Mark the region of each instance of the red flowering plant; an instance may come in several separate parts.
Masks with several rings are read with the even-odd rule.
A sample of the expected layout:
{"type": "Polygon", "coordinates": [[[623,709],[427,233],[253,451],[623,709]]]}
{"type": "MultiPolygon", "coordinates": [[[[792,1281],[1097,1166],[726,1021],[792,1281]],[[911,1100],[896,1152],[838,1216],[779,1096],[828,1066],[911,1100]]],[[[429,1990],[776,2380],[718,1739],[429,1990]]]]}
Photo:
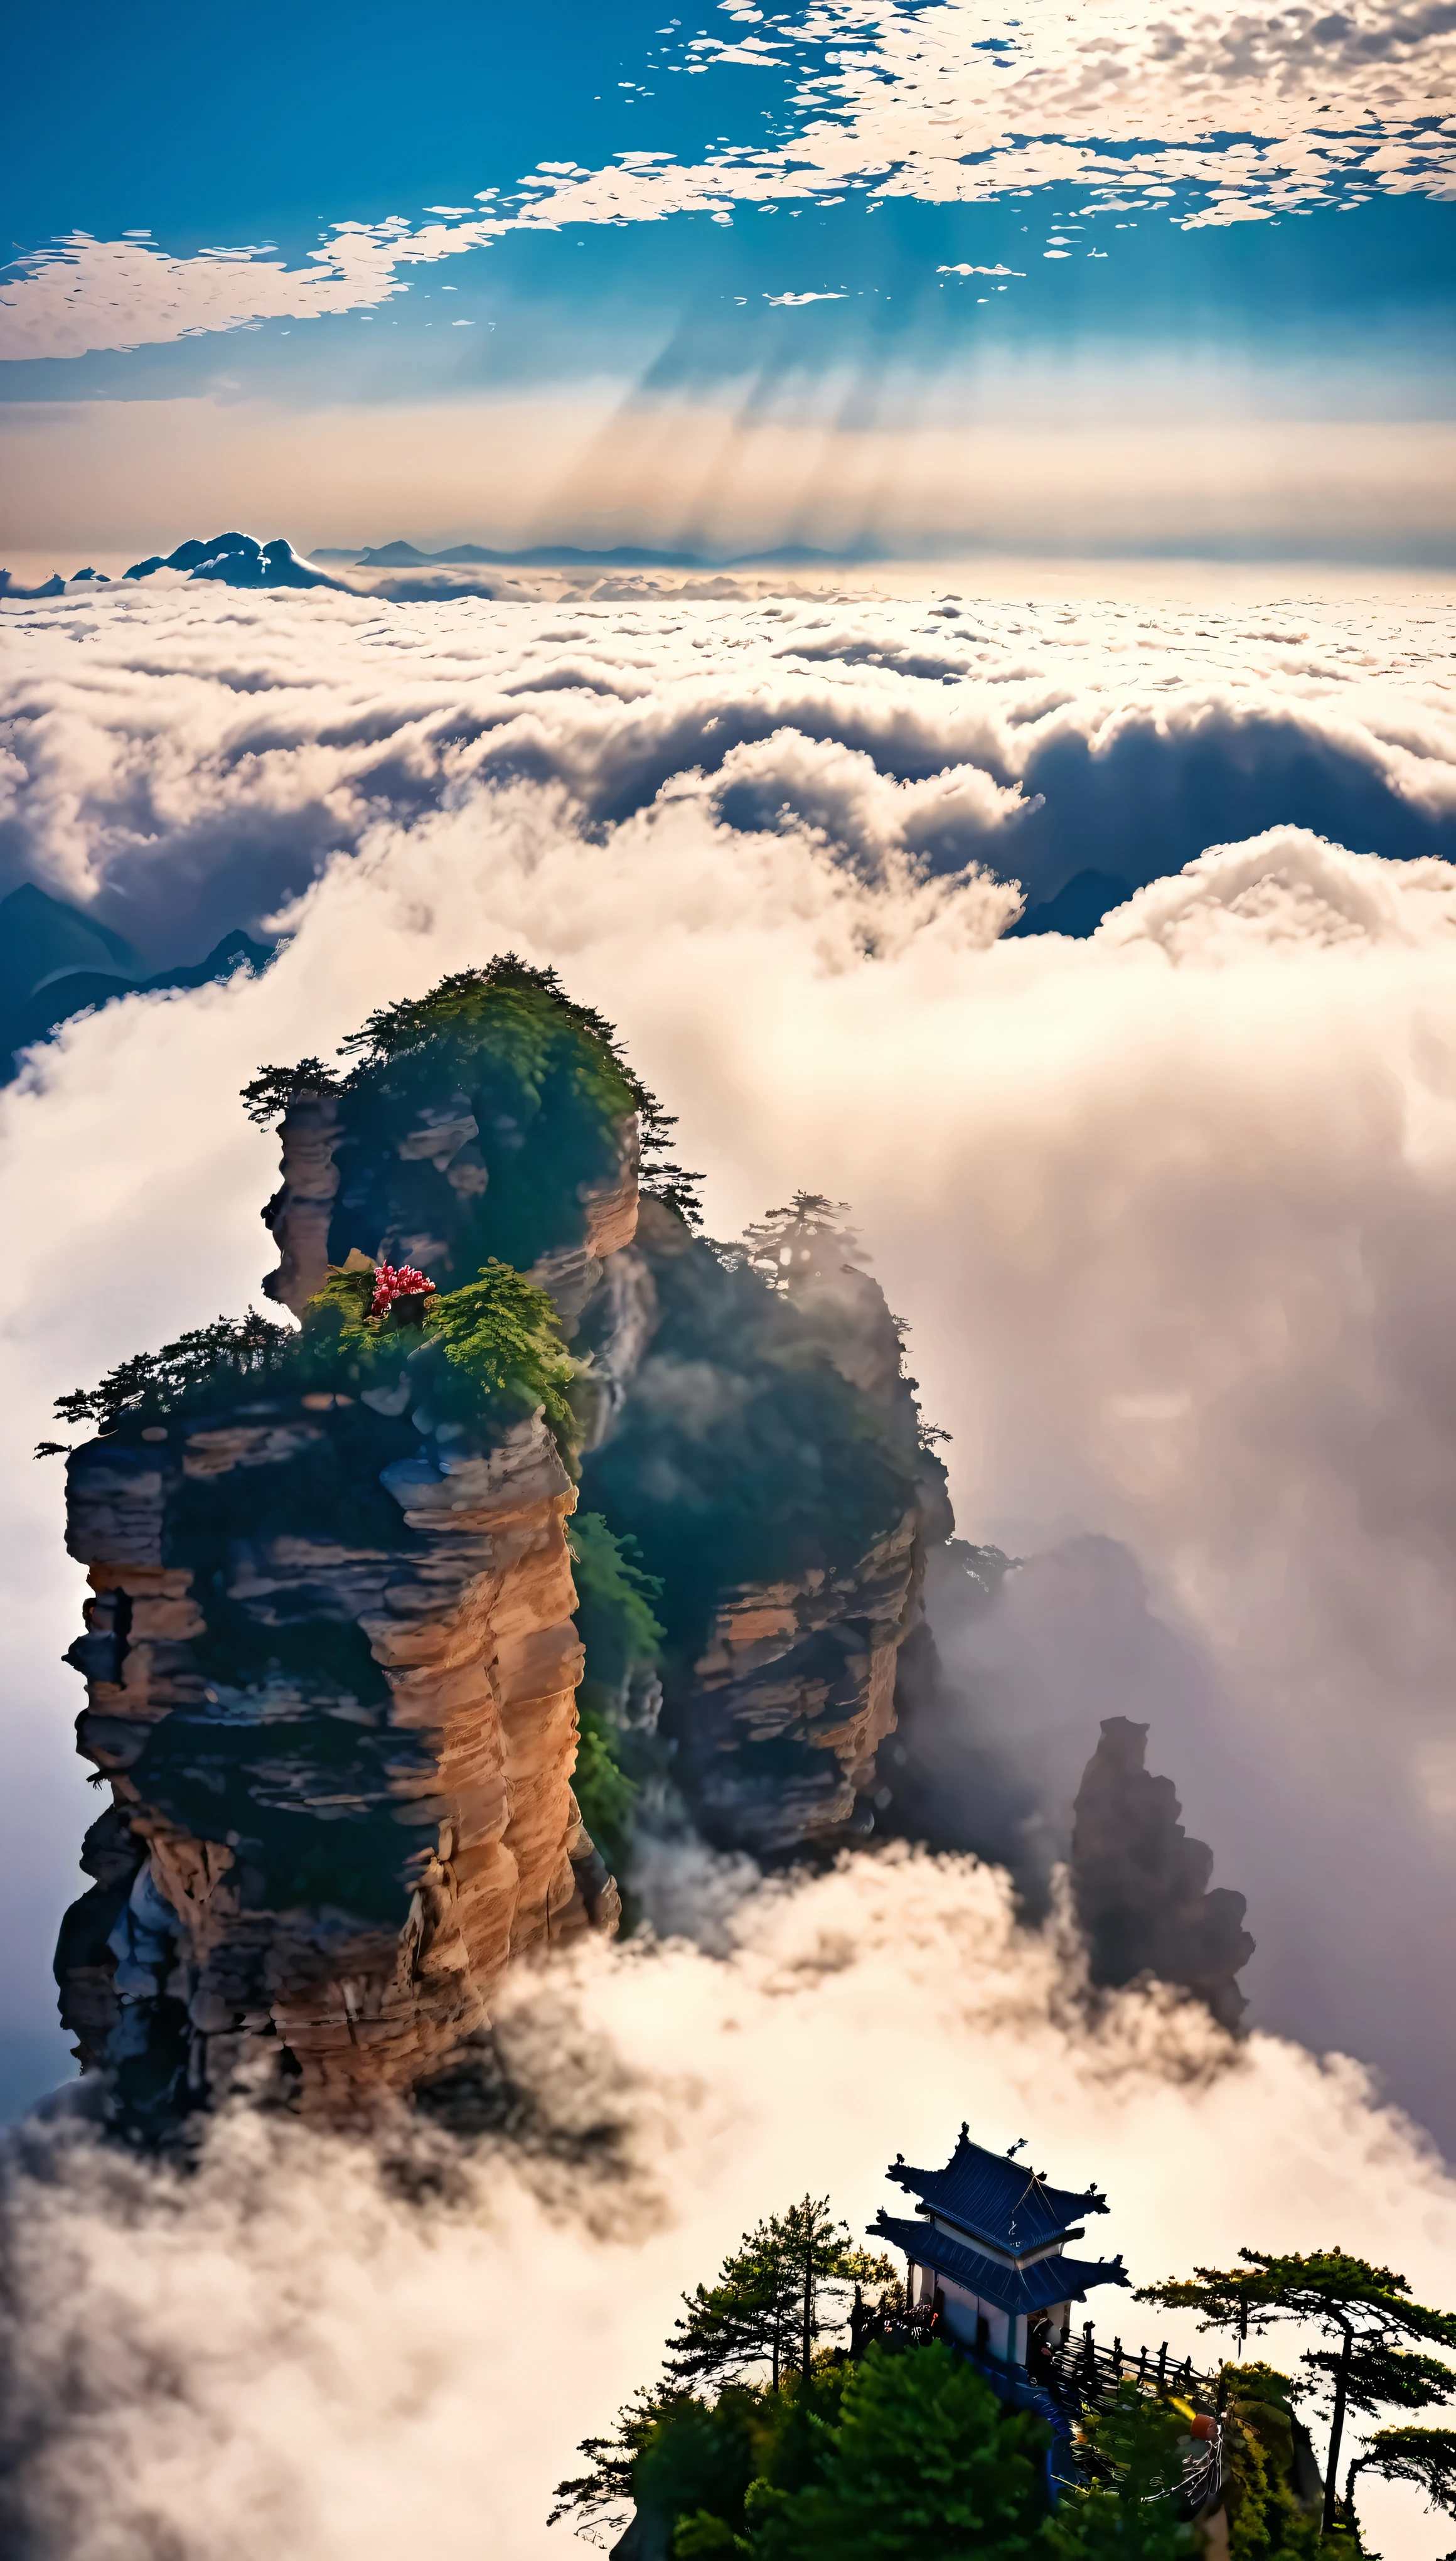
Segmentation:
{"type": "Polygon", "coordinates": [[[375,1268],[373,1293],[369,1311],[370,1319],[381,1319],[398,1300],[407,1302],[399,1308],[399,1315],[406,1320],[423,1321],[425,1296],[435,1291],[436,1283],[410,1265],[395,1267],[383,1262],[375,1268]]]}
{"type": "Polygon", "coordinates": [[[556,1308],[548,1294],[511,1266],[493,1260],[458,1288],[442,1291],[413,1267],[369,1266],[362,1260],[352,1268],[335,1268],[304,1312],[297,1356],[314,1384],[367,1393],[410,1382],[410,1397],[436,1417],[490,1430],[534,1409],[541,1411],[566,1453],[577,1439],[569,1395],[578,1367],[562,1340],[556,1308]]]}

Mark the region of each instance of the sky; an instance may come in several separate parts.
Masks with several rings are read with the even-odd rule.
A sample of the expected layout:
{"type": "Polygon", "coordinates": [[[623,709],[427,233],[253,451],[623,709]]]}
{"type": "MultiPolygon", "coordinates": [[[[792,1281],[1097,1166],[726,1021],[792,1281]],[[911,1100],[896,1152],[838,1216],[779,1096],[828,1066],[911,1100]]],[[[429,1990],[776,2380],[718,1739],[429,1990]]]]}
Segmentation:
{"type": "MultiPolygon", "coordinates": [[[[1248,2245],[1359,2248],[1456,2304],[1456,2063],[1447,1975],[1456,1912],[1456,1414],[1449,1341],[1456,1255],[1456,11],[1444,0],[1247,11],[1234,0],[805,1],[668,9],[192,7],[80,5],[7,28],[0,347],[0,898],[28,883],[125,939],[142,973],[194,962],[237,928],[278,947],[270,966],[182,992],[131,994],[69,1021],[0,1088],[0,2119],[67,2081],[50,1960],[95,1800],[72,1746],[83,1578],[65,1553],[53,1401],[137,1350],[257,1301],[277,1147],[237,1102],[261,1060],[324,1054],[374,1009],[513,948],[611,1019],[705,1176],[709,1229],[728,1238],[800,1185],[849,1202],[944,1445],[960,1532],[1025,1560],[949,1675],[1058,1821],[1105,1715],[1134,1715],[1256,1938],[1243,2044],[1147,1985],[1098,2012],[1063,1916],[1022,1927],[996,1871],[899,1853],[766,1886],[702,1854],[653,1878],[663,1940],[592,1949],[509,1991],[500,2030],[552,2141],[436,2156],[417,2127],[334,2141],[242,2114],[215,2126],[193,2175],[117,2155],[71,2093],[0,2145],[0,2364],[24,2397],[0,2537],[23,2560],[374,2561],[408,2536],[492,2561],[545,2561],[550,2488],[652,2365],[675,2304],[751,2220],[809,2183],[862,2223],[893,2152],[942,2159],[963,2117],[993,2145],[1028,2134],[1057,2180],[1109,2188],[1108,2243],[1145,2279],[1248,2245]],[[230,527],[318,556],[327,585],[269,593],[126,566],[230,527]],[[362,546],[580,547],[576,563],[356,566],[362,546]],[[604,2114],[615,2129],[604,2175],[571,2143],[604,2114]]],[[[1451,2532],[1408,2492],[1370,2493],[1385,2561],[1434,2561],[1451,2532]]]]}
{"type": "Polygon", "coordinates": [[[687,18],[642,8],[440,9],[419,41],[375,0],[351,14],[348,45],[322,11],[149,6],[121,20],[87,1],[73,13],[31,12],[10,39],[16,93],[55,100],[59,116],[31,115],[7,138],[0,306],[6,544],[16,557],[152,550],[232,521],[307,548],[389,542],[650,544],[728,557],[786,544],[917,557],[972,551],[1448,563],[1456,537],[1451,243],[1456,42],[1444,8],[1393,0],[1260,17],[1234,4],[1028,1],[1010,18],[980,0],[812,0],[780,9],[731,0],[687,18]]]}

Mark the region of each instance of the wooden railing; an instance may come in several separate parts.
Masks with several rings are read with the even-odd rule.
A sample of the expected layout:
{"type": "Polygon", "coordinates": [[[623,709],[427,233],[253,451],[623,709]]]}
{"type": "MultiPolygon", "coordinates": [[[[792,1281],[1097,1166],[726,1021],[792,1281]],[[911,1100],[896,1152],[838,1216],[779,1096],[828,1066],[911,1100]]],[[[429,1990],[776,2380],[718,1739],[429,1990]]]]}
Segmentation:
{"type": "Polygon", "coordinates": [[[1115,2334],[1109,2346],[1096,2342],[1093,2323],[1087,2321],[1079,2337],[1069,2331],[1048,2361],[1060,2389],[1079,2403],[1099,2403],[1110,2398],[1123,2380],[1133,2380],[1145,2389],[1191,2401],[1198,2412],[1220,2416],[1225,2392],[1221,2378],[1196,2373],[1191,2358],[1174,2359],[1165,2340],[1155,2352],[1144,2346],[1136,2350],[1127,2349],[1115,2334]]]}

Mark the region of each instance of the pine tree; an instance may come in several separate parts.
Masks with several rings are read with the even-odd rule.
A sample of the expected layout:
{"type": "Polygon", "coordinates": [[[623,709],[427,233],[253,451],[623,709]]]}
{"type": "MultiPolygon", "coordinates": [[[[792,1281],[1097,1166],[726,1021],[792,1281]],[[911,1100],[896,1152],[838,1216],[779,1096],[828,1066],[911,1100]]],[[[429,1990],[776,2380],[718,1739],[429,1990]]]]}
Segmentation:
{"type": "Polygon", "coordinates": [[[1017,2561],[1036,2545],[1044,2508],[1043,2472],[1046,2433],[1038,2419],[1006,2411],[975,2371],[938,2342],[898,2353],[874,2344],[845,2380],[839,2426],[825,2437],[820,2478],[787,2495],[759,2481],[747,2493],[748,2551],[768,2561],[1017,2561]]]}
{"type": "Polygon", "coordinates": [[[1424,2491],[1429,2506],[1456,2515],[1456,2430],[1397,2425],[1375,2433],[1348,2469],[1345,2499],[1346,2515],[1351,2528],[1356,2528],[1355,2484],[1360,2472],[1373,2471],[1384,2478],[1408,2483],[1424,2491]]]}
{"type": "Polygon", "coordinates": [[[831,2219],[828,2200],[807,2197],[756,2226],[725,2260],[715,2283],[683,2298],[687,2315],[678,2319],[665,2353],[674,2380],[736,2378],[757,2365],[768,2364],[775,2390],[792,2365],[807,2377],[815,2343],[824,2330],[844,2327],[843,2298],[856,2286],[883,2293],[897,2282],[891,2261],[854,2247],[847,2226],[831,2219]]]}
{"type": "Polygon", "coordinates": [[[1057,2561],[1174,2561],[1194,2548],[1196,2536],[1180,2510],[1189,2441],[1188,2415],[1127,2376],[1119,2384],[1111,2401],[1085,2416],[1080,2429],[1081,2457],[1090,2477],[1087,2487],[1067,2494],[1047,2529],[1047,2539],[1057,2561]]]}
{"type": "Polygon", "coordinates": [[[1240,2250],[1241,2267],[1230,2270],[1197,2269],[1191,2281],[1172,2281],[1140,2291],[1137,2299],[1169,2308],[1192,2308],[1202,2313],[1202,2328],[1233,2328],[1242,2337],[1263,2332],[1282,2319],[1321,2327],[1336,2344],[1310,2359],[1332,2385],[1331,2432],[1321,2530],[1328,2535],[1336,2525],[1340,2456],[1347,2413],[1353,2407],[1375,2416],[1381,2408],[1423,2406],[1411,2393],[1444,2398],[1456,2385],[1456,2377],[1436,2360],[1396,2348],[1400,2336],[1423,2338],[1448,2348],[1456,2347],[1456,2317],[1414,2303],[1403,2275],[1351,2257],[1337,2248],[1303,2257],[1240,2250]]]}
{"type": "Polygon", "coordinates": [[[865,1260],[856,1232],[845,1225],[850,1204],[802,1190],[795,1193],[789,1203],[767,1211],[763,1219],[749,1225],[743,1236],[743,1260],[778,1292],[789,1293],[796,1282],[823,1278],[865,1260]]]}

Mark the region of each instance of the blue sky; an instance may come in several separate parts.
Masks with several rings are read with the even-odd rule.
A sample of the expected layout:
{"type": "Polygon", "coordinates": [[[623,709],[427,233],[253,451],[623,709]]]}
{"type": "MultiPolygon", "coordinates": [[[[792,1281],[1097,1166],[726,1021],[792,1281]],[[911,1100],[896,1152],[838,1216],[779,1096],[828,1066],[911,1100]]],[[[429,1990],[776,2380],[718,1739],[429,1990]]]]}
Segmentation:
{"type": "MultiPolygon", "coordinates": [[[[1448,428],[1454,409],[1452,38],[1396,0],[1251,22],[1226,0],[1152,14],[1126,0],[1091,0],[1076,16],[1039,0],[1009,18],[977,1],[808,0],[784,10],[736,0],[690,15],[636,6],[527,13],[445,6],[422,29],[369,0],[348,21],[308,8],[43,12],[15,31],[9,61],[18,95],[53,102],[7,144],[0,372],[15,500],[9,542],[164,540],[199,528],[159,519],[179,487],[213,488],[223,514],[281,513],[299,541],[618,537],[727,544],[805,530],[851,532],[864,429],[904,438],[908,502],[890,529],[907,548],[995,538],[994,510],[959,521],[947,434],[1031,423],[1078,437],[1159,428],[1200,442],[1145,524],[1086,496],[1083,548],[1225,543],[1305,551],[1327,520],[1280,523],[1291,458],[1267,423],[1369,430],[1320,470],[1347,491],[1343,534],[1359,557],[1446,557],[1453,527],[1392,494],[1412,479],[1408,427],[1448,428]],[[777,522],[765,493],[717,511],[613,468],[593,525],[589,458],[608,424],[677,403],[710,481],[718,443],[778,427],[837,439],[820,525],[802,464],[777,522]],[[350,460],[333,509],[319,464],[290,476],[277,442],[306,420],[312,442],[350,460]],[[95,455],[130,447],[118,410],[146,411],[119,504],[95,455]],[[1228,498],[1211,531],[1209,436],[1229,436],[1228,498]],[[381,415],[409,416],[406,468],[381,415]]],[[[1058,538],[1079,544],[1075,456],[1058,538]]],[[[1003,531],[1025,542],[1029,504],[1016,503],[1003,531]]]]}

